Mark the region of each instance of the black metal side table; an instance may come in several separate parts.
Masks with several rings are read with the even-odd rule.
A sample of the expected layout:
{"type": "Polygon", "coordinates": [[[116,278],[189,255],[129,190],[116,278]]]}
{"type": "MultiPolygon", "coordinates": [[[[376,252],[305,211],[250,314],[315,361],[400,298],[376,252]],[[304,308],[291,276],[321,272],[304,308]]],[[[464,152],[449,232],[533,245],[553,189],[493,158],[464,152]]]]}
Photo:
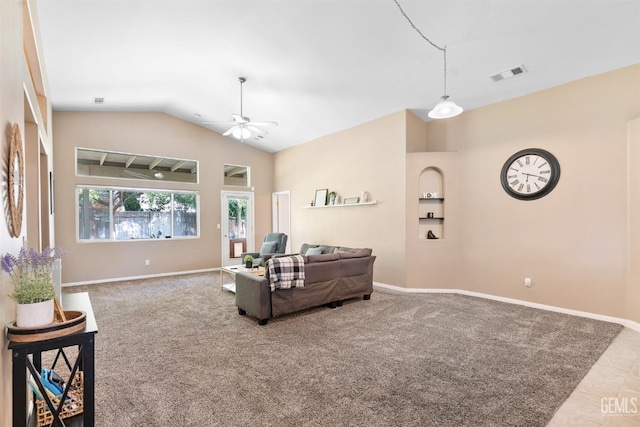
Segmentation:
{"type": "MultiPolygon", "coordinates": [[[[95,336],[98,330],[88,292],[72,294],[65,294],[62,299],[63,310],[85,311],[86,315],[86,324],[84,330],[68,335],[40,341],[20,343],[11,341],[7,347],[12,350],[13,400],[13,427],[24,427],[29,425],[27,402],[27,382],[29,373],[38,375],[42,367],[42,352],[59,349],[56,361],[61,354],[72,371],[76,369],[83,371],[84,380],[83,393],[83,408],[82,419],[84,427],[94,427],[95,423],[95,386],[94,382],[95,376],[94,350],[95,336]],[[76,360],[72,363],[68,361],[63,349],[72,346],[78,346],[78,352],[76,360]]],[[[51,411],[54,416],[52,427],[68,425],[60,418],[59,411],[51,411]]]]}

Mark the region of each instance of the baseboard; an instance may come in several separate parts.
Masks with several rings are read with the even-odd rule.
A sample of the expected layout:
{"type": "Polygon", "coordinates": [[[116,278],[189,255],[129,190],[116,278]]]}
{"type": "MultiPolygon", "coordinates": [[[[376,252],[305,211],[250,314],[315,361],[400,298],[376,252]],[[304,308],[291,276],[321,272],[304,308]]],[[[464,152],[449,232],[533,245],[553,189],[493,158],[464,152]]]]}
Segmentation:
{"type": "Polygon", "coordinates": [[[87,285],[106,283],[113,282],[117,282],[135,280],[152,278],[172,276],[217,271],[221,268],[209,268],[205,269],[184,271],[154,274],[146,275],[123,277],[103,279],[88,281],[76,282],[64,283],[60,286],[65,287],[69,287],[87,285]]]}
{"type": "Polygon", "coordinates": [[[407,293],[447,293],[458,294],[482,298],[534,308],[598,320],[619,324],[635,331],[640,332],[640,323],[627,319],[570,309],[516,299],[497,296],[489,294],[481,293],[458,289],[439,289],[417,288],[406,288],[382,283],[374,282],[374,286],[389,290],[407,293]]]}

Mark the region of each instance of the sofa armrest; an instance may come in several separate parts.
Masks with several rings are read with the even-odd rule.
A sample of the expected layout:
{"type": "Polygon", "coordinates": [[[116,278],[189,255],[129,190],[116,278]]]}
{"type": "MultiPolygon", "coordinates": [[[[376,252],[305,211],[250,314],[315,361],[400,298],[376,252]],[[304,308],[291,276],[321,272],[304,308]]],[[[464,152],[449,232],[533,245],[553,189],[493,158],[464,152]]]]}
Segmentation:
{"type": "Polygon", "coordinates": [[[268,279],[254,274],[242,272],[236,272],[236,305],[238,309],[243,310],[253,316],[260,320],[265,320],[271,318],[271,292],[268,279]]]}

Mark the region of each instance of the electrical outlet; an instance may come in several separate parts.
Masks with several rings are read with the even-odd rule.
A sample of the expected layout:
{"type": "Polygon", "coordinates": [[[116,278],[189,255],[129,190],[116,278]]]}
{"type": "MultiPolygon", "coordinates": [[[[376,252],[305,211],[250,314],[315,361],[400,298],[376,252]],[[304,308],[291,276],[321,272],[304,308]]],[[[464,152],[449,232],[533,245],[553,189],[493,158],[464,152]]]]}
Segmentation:
{"type": "Polygon", "coordinates": [[[531,278],[525,278],[524,281],[524,286],[527,287],[531,287],[532,283],[531,278]]]}
{"type": "Polygon", "coordinates": [[[145,260],[145,264],[146,266],[150,265],[150,260],[148,259],[145,260]]]}

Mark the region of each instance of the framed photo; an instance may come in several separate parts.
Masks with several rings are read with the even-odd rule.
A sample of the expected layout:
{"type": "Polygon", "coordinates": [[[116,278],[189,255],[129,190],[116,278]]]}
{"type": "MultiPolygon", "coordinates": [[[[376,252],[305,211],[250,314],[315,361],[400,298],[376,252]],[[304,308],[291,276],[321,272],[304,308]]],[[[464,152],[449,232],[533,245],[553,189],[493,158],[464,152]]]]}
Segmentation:
{"type": "Polygon", "coordinates": [[[325,206],[327,201],[327,199],[328,189],[319,189],[321,190],[316,190],[316,192],[314,206],[325,206]]]}
{"type": "Polygon", "coordinates": [[[346,205],[357,204],[359,203],[359,198],[357,197],[353,197],[351,198],[347,198],[344,200],[344,204],[346,205]]]}

